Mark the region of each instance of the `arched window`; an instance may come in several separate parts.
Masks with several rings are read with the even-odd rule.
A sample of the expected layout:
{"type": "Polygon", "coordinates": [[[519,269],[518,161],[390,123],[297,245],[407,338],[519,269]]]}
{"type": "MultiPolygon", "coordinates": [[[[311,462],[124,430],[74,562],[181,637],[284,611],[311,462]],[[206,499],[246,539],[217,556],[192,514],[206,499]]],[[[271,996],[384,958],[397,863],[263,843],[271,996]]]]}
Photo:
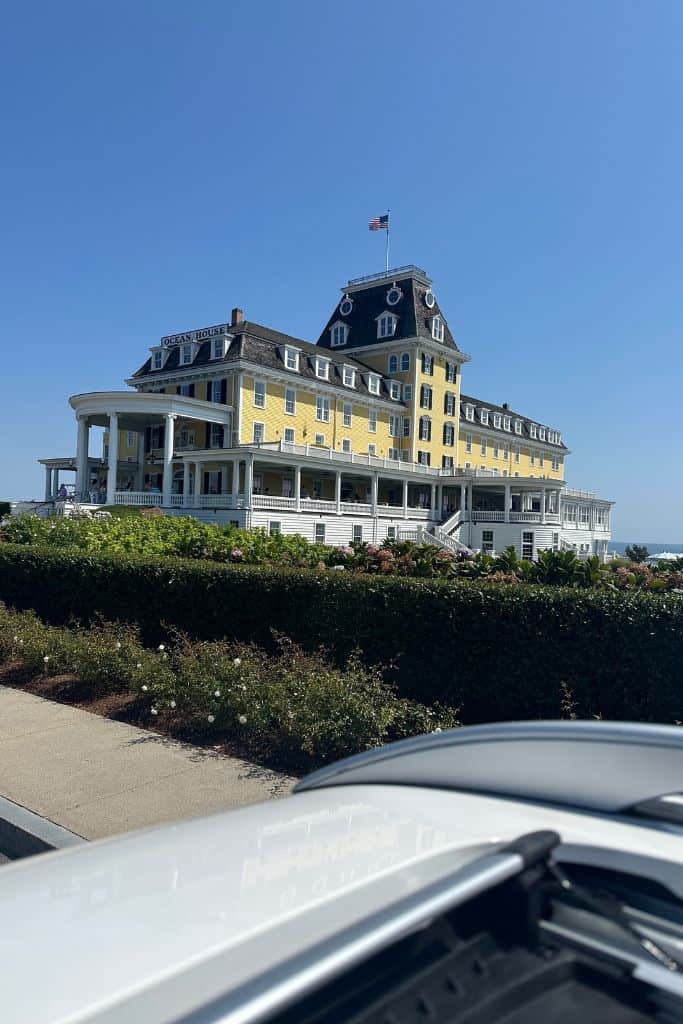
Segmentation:
{"type": "Polygon", "coordinates": [[[398,370],[398,355],[390,355],[388,362],[388,370],[389,374],[395,374],[398,370]]]}

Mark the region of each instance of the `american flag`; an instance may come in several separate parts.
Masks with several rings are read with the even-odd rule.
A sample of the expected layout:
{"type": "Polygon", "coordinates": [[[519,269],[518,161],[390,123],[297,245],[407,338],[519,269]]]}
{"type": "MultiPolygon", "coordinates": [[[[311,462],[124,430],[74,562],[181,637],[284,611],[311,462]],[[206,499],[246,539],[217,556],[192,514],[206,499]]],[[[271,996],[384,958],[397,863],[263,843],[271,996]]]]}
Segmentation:
{"type": "Polygon", "coordinates": [[[389,231],[389,214],[373,218],[369,222],[369,231],[385,230],[389,231]]]}

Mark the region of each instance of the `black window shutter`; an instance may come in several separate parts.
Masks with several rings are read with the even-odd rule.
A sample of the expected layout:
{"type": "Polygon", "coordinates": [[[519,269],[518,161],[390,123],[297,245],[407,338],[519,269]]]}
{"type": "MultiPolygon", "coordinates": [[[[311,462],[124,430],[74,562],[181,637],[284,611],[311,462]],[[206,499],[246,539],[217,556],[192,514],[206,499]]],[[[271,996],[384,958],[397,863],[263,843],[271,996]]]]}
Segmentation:
{"type": "Polygon", "coordinates": [[[189,397],[194,397],[195,393],[195,385],[196,384],[192,383],[189,386],[189,397]]]}
{"type": "Polygon", "coordinates": [[[431,411],[432,407],[432,403],[433,397],[431,388],[430,387],[428,391],[429,401],[429,408],[431,411]]]}
{"type": "Polygon", "coordinates": [[[206,397],[207,401],[211,401],[212,397],[212,382],[208,380],[207,385],[207,392],[206,397]]]}
{"type": "Polygon", "coordinates": [[[211,424],[206,423],[205,428],[205,447],[208,448],[210,447],[211,437],[211,424]]]}
{"type": "Polygon", "coordinates": [[[427,437],[431,442],[431,428],[432,430],[431,424],[431,420],[428,420],[427,429],[427,437]]]}
{"type": "Polygon", "coordinates": [[[227,380],[222,378],[221,383],[221,403],[226,405],[227,399],[227,380]]]}
{"type": "Polygon", "coordinates": [[[144,434],[144,450],[147,454],[151,449],[151,427],[145,427],[144,434]]]}
{"type": "Polygon", "coordinates": [[[180,395],[181,393],[181,387],[182,386],[178,385],[176,387],[176,394],[180,395]]]}
{"type": "Polygon", "coordinates": [[[209,472],[204,471],[203,476],[203,491],[205,494],[209,492],[209,472]]]}
{"type": "Polygon", "coordinates": [[[447,414],[448,412],[448,395],[447,393],[444,397],[444,413],[447,414]]]}
{"type": "Polygon", "coordinates": [[[163,424],[158,428],[159,434],[158,446],[161,448],[164,448],[165,440],[165,425],[163,424]]]}
{"type": "Polygon", "coordinates": [[[426,362],[426,357],[425,353],[422,353],[421,358],[421,366],[423,374],[425,372],[426,362]]]}

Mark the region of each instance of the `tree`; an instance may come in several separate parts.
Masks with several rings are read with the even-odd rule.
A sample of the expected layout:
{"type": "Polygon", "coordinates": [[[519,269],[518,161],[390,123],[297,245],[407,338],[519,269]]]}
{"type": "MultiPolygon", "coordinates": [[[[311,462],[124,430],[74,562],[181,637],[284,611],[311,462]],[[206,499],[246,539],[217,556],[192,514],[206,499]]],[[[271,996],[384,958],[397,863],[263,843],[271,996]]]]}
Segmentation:
{"type": "Polygon", "coordinates": [[[646,545],[633,544],[627,546],[625,549],[625,556],[635,563],[643,563],[649,556],[649,551],[646,545]]]}

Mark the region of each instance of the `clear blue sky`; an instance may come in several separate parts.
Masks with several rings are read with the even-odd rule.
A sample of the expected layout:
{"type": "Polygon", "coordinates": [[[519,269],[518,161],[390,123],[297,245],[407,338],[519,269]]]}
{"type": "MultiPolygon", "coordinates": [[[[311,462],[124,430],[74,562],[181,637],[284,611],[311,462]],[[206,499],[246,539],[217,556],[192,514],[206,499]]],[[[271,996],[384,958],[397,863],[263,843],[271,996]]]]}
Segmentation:
{"type": "Polygon", "coordinates": [[[66,400],[70,393],[119,387],[161,335],[223,321],[238,303],[252,319],[314,341],[347,278],[382,269],[384,236],[367,231],[368,217],[393,210],[392,264],[414,262],[428,270],[460,347],[474,357],[465,369],[464,388],[562,429],[569,445],[568,482],[616,500],[615,539],[682,541],[683,145],[683,4],[678,0],[557,0],[439,0],[423,6],[404,0],[343,3],[249,0],[15,3],[3,5],[0,71],[2,116],[0,293],[0,497],[41,496],[44,479],[35,459],[75,452],[75,421],[66,400]]]}

